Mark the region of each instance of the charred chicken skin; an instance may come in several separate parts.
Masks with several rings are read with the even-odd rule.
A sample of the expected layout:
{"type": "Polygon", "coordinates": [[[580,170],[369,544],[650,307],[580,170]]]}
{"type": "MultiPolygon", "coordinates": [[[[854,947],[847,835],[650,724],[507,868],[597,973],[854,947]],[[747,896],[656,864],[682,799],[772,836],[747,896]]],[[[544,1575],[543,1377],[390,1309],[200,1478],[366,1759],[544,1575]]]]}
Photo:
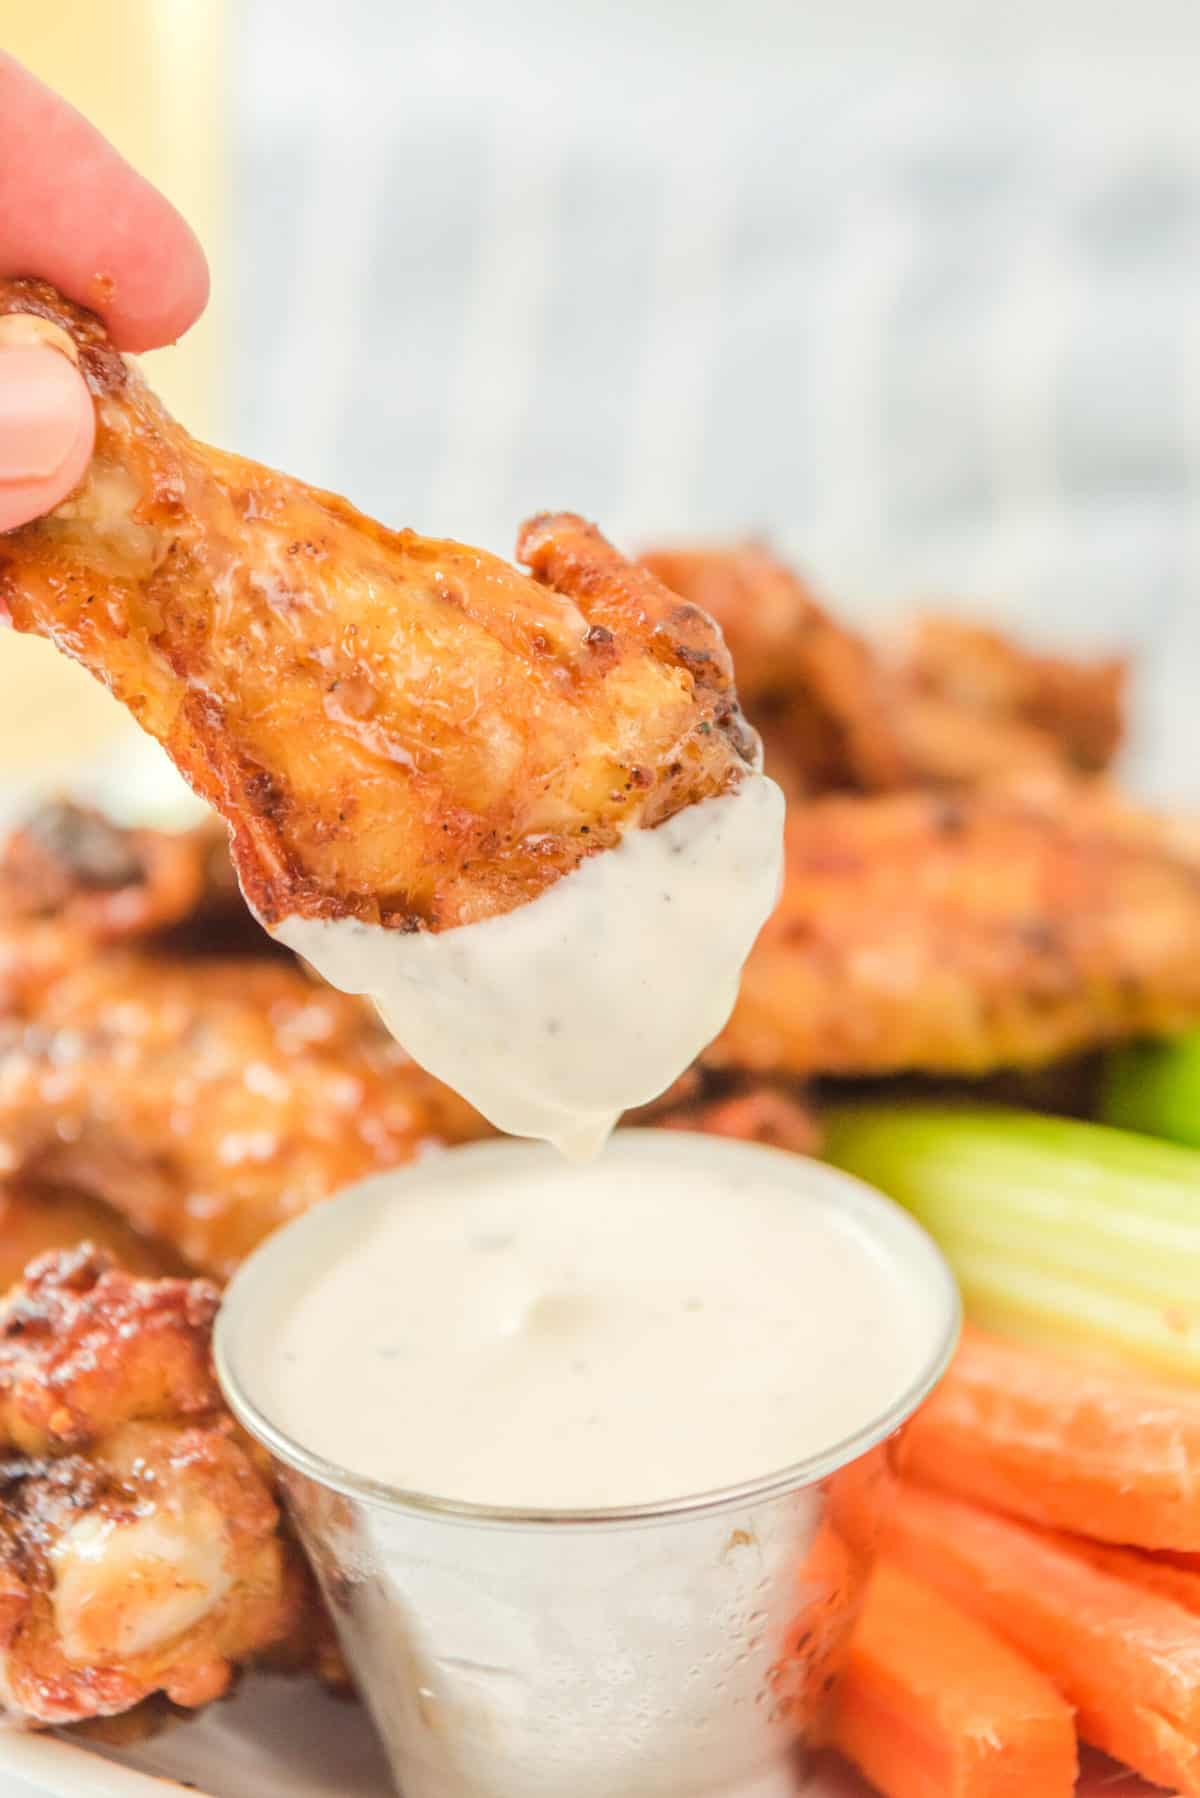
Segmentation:
{"type": "Polygon", "coordinates": [[[352,916],[405,929],[442,928],[515,908],[633,826],[652,826],[693,802],[735,788],[758,751],[737,707],[729,656],[711,619],[612,550],[593,529],[571,515],[534,520],[521,535],[528,575],[484,552],[376,525],[340,499],[189,439],[110,344],[99,322],[38,281],[0,281],[0,313],[31,313],[79,364],[96,401],[97,448],[83,483],[55,513],[0,539],[0,601],[19,630],[44,634],[110,686],[228,824],[240,883],[260,918],[352,916]]]}
{"type": "Polygon", "coordinates": [[[6,1709],[35,1723],[58,1724],[117,1713],[158,1691],[186,1707],[201,1704],[223,1693],[238,1666],[278,1650],[290,1659],[325,1639],[308,1572],[286,1533],[258,1450],[240,1433],[223,1406],[210,1364],[209,1337],[218,1294],[203,1281],[136,1279],[113,1269],[102,1254],[88,1247],[38,1259],[0,1306],[0,1697],[6,1709]]]}

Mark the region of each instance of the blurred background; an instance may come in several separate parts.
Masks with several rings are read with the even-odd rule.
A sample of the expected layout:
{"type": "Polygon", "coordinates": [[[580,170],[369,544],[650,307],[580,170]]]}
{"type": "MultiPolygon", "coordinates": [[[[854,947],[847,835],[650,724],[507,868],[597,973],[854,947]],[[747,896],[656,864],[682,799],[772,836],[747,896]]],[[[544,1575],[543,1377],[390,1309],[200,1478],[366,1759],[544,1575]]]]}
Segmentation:
{"type": "MultiPolygon", "coordinates": [[[[1132,772],[1142,787],[1172,799],[1200,798],[1200,9],[1181,3],[974,6],[946,0],[655,0],[447,0],[420,5],[374,0],[0,0],[4,45],[83,108],[188,214],[210,248],[213,312],[184,345],[149,358],[151,377],[191,429],[339,490],[384,519],[510,551],[526,513],[563,505],[591,513],[625,548],[662,538],[765,535],[806,569],[839,607],[872,618],[934,600],[997,619],[1049,645],[1136,646],[1142,654],[1132,772]]],[[[105,697],[35,644],[3,643],[0,700],[16,760],[31,764],[108,741],[119,724],[105,697]]]]}

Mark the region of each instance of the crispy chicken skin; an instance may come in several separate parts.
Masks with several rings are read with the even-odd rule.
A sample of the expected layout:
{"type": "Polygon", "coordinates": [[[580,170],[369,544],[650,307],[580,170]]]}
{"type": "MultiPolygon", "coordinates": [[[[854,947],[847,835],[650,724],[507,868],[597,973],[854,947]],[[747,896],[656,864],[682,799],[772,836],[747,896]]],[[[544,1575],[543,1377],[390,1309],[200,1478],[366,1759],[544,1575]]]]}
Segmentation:
{"type": "Polygon", "coordinates": [[[8,836],[0,850],[0,1015],[35,1010],[48,985],[62,974],[90,960],[100,948],[167,930],[199,904],[205,885],[206,854],[197,835],[121,829],[98,814],[70,804],[44,805],[8,836]]]}
{"type": "Polygon", "coordinates": [[[1122,805],[1104,790],[1051,784],[1019,794],[981,791],[952,797],[925,793],[827,797],[792,811],[787,828],[783,900],[750,955],[733,1018],[709,1054],[713,1062],[758,1069],[858,1074],[913,1070],[973,1074],[1004,1067],[1034,1066],[1125,1035],[1170,1033],[1200,1023],[1200,858],[1185,833],[1122,805]]]}
{"type": "Polygon", "coordinates": [[[725,548],[653,549],[643,559],[669,587],[713,614],[732,652],[743,704],[765,741],[767,769],[797,798],[840,789],[879,792],[903,787],[980,785],[1007,781],[1015,774],[1099,771],[1113,758],[1122,737],[1125,666],[1119,659],[1076,663],[1035,655],[995,632],[951,620],[926,619],[899,653],[886,653],[829,615],[799,577],[757,544],[725,548]]]}
{"type": "Polygon", "coordinates": [[[616,552],[572,515],[534,520],[521,539],[532,577],[481,551],[376,525],[340,499],[189,439],[110,344],[97,320],[37,281],[0,281],[0,313],[31,312],[66,332],[96,401],[97,449],[82,486],[52,515],[0,539],[0,599],[18,630],[43,633],[109,685],[229,824],[239,880],[263,920],[350,915],[403,928],[441,928],[516,907],[633,825],[652,826],[692,802],[736,786],[758,749],[738,712],[729,657],[712,622],[616,552]]]}
{"type": "Polygon", "coordinates": [[[104,1201],[141,1232],[170,1246],[190,1268],[224,1278],[274,1228],[350,1182],[439,1146],[487,1133],[487,1126],[463,1101],[407,1059],[362,1002],[313,983],[288,960],[169,959],[128,953],[101,957],[52,987],[35,1022],[12,1029],[0,1050],[0,1162],[4,1173],[53,1183],[104,1201]]]}
{"type": "Polygon", "coordinates": [[[222,1694],[239,1664],[279,1649],[291,1654],[324,1638],[309,1577],[282,1524],[259,1453],[225,1412],[211,1368],[209,1342],[217,1292],[202,1281],[136,1279],[115,1270],[91,1245],[36,1260],[0,1307],[0,1699],[9,1711],[37,1723],[54,1724],[117,1713],[159,1690],[181,1705],[196,1706],[222,1694]]]}

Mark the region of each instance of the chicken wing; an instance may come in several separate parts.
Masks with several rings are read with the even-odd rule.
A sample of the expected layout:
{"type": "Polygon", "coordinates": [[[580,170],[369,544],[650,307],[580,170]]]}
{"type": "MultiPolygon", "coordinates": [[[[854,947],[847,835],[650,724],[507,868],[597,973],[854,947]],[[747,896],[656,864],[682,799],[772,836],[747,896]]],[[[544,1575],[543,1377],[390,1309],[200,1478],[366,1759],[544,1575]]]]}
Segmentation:
{"type": "Polygon", "coordinates": [[[34,1010],[50,983],[106,946],[146,936],[171,927],[194,910],[205,888],[206,851],[197,835],[120,829],[97,813],[68,804],[45,805],[8,836],[0,851],[0,1015],[34,1010]]]}
{"type": "Polygon", "coordinates": [[[89,1248],[39,1259],[0,1306],[0,1698],[8,1712],[46,1725],[123,1712],[157,1690],[186,1707],[202,1704],[224,1692],[237,1665],[281,1649],[291,1658],[323,1644],[325,1628],[306,1568],[282,1525],[261,1452],[238,1429],[224,1408],[211,1367],[208,1339],[218,1294],[203,1281],[139,1280],[113,1270],[99,1252],[89,1248]]]}
{"type": "Polygon", "coordinates": [[[146,1235],[170,1246],[190,1268],[224,1278],[271,1230],[347,1183],[441,1145],[485,1134],[488,1127],[463,1101],[410,1062],[361,1002],[311,982],[293,962],[209,959],[179,960],[128,953],[100,957],[52,987],[35,1021],[12,1029],[0,1049],[0,1173],[56,1184],[104,1201],[146,1235]]]}
{"type": "Polygon", "coordinates": [[[76,1191],[22,1181],[0,1183],[0,1292],[7,1292],[31,1261],[52,1250],[72,1249],[87,1241],[111,1256],[126,1272],[143,1275],[178,1275],[187,1271],[181,1258],[164,1245],[141,1234],[114,1209],[98,1199],[76,1191]]]}
{"type": "Polygon", "coordinates": [[[669,587],[713,614],[732,652],[743,705],[766,742],[766,767],[798,798],[837,789],[880,791],[909,786],[968,786],[1007,780],[1016,774],[1097,771],[1110,762],[1122,738],[1125,664],[1117,659],[1078,663],[1035,655],[997,633],[950,620],[927,619],[899,655],[885,653],[829,615],[802,580],[758,545],[727,548],[653,549],[643,559],[669,587]]]}
{"type": "Polygon", "coordinates": [[[521,535],[532,577],[479,550],[383,528],[335,497],[190,440],[108,342],[100,323],[39,282],[0,281],[0,313],[32,313],[79,362],[97,403],[97,450],[83,484],[56,512],[0,541],[0,600],[18,629],[46,635],[107,683],[228,823],[240,882],[260,918],[352,916],[405,929],[438,929],[514,908],[633,826],[652,826],[698,799],[734,788],[758,753],[738,711],[729,658],[713,623],[570,516],[536,519],[521,535]]]}
{"type": "Polygon", "coordinates": [[[976,717],[1022,724],[1052,739],[1067,759],[1082,772],[1098,772],[1109,766],[1121,743],[1128,663],[1118,656],[1078,662],[1034,654],[996,631],[958,618],[930,616],[920,619],[907,636],[902,666],[916,689],[976,717]]]}
{"type": "Polygon", "coordinates": [[[755,1142],[801,1154],[813,1154],[819,1150],[821,1134],[819,1117],[808,1104],[802,1091],[782,1081],[754,1078],[742,1080],[726,1090],[702,1095],[689,1104],[666,1110],[652,1120],[655,1127],[721,1136],[748,1142],[755,1142]]]}
{"type": "Polygon", "coordinates": [[[798,576],[760,546],[748,544],[732,548],[660,548],[647,551],[641,559],[668,587],[715,618],[732,655],[742,701],[766,745],[766,767],[792,797],[844,787],[883,790],[910,784],[915,776],[898,717],[898,695],[866,641],[833,620],[798,576]]]}
{"type": "Polygon", "coordinates": [[[1032,1066],[1123,1036],[1174,1032],[1200,1023],[1200,856],[1187,831],[1121,805],[1108,791],[1052,784],[1025,792],[828,797],[793,810],[787,827],[787,871],[782,902],[750,955],[734,1017],[710,1053],[712,1060],[750,1068],[847,1074],[918,1070],[975,1074],[1008,1066],[1032,1066]]]}

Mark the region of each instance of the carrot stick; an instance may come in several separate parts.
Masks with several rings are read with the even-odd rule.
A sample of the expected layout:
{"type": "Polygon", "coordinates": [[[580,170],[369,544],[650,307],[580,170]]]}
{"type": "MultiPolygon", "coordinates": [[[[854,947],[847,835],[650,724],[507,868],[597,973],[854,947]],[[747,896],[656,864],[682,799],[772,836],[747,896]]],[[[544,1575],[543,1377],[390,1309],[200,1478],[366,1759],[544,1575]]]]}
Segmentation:
{"type": "Polygon", "coordinates": [[[896,1451],[901,1470],[913,1478],[1040,1524],[1110,1541],[1153,1549],[1200,1550],[1200,1391],[1164,1384],[1121,1369],[1082,1364],[970,1329],[946,1378],[909,1426],[896,1451]]]}
{"type": "Polygon", "coordinates": [[[993,1629],[1040,1668],[1076,1708],[1080,1736],[1155,1782],[1192,1798],[1200,1794],[1200,1621],[1173,1600],[1091,1564],[1073,1545],[1030,1526],[905,1482],[899,1489],[888,1535],[888,1554],[914,1576],[927,1581],[993,1629]]]}
{"type": "Polygon", "coordinates": [[[1078,1768],[1073,1711],[1044,1676],[993,1633],[929,1588],[885,1561],[874,1573],[841,1679],[834,1716],[834,1743],[887,1798],[1052,1798],[1072,1798],[1078,1768]]]}
{"type": "Polygon", "coordinates": [[[1169,1599],[1200,1619],[1200,1563],[1188,1566],[1188,1557],[1155,1554],[1093,1541],[1087,1538],[1063,1538],[1092,1565],[1169,1599]]]}

